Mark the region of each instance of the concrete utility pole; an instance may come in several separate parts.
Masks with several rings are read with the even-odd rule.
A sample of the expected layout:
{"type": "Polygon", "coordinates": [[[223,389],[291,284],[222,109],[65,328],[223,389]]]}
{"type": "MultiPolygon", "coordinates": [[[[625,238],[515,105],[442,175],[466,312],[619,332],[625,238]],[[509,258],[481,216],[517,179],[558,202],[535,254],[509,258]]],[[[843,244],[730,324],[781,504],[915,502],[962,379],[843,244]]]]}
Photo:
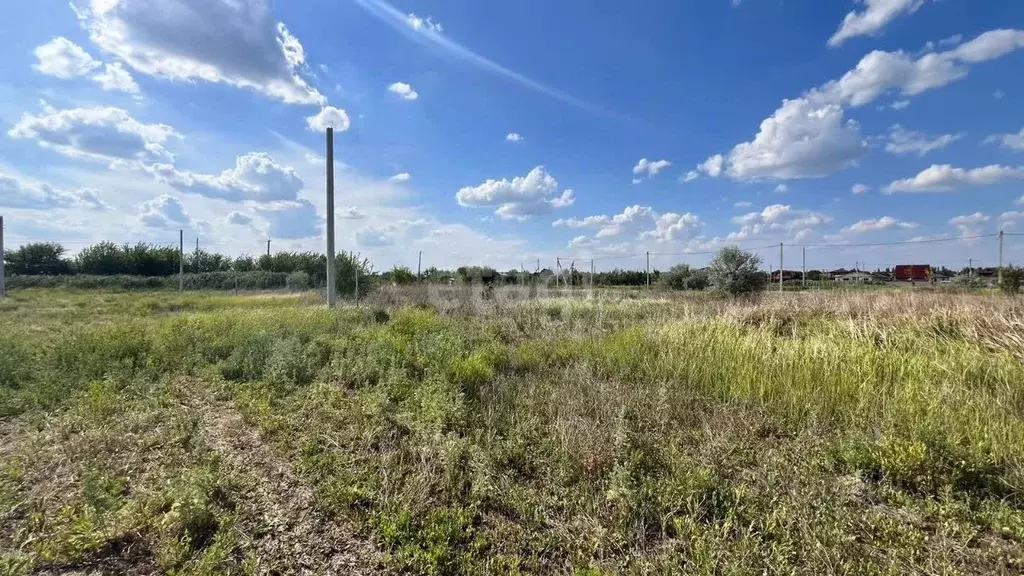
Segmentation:
{"type": "MultiPolygon", "coordinates": [[[[1003,276],[1003,240],[1004,234],[1001,229],[998,236],[998,281],[1001,287],[1002,286],[1003,276]]],[[[0,218],[0,254],[2,254],[2,218],[0,218]]],[[[0,270],[2,270],[2,264],[0,264],[0,270]]]]}
{"type": "Polygon", "coordinates": [[[184,288],[183,279],[184,270],[183,253],[183,229],[179,231],[179,291],[183,292],[184,288]]]}
{"type": "Polygon", "coordinates": [[[5,270],[5,266],[4,235],[3,216],[0,216],[0,298],[6,298],[5,270]]]}
{"type": "Polygon", "coordinates": [[[556,288],[559,287],[559,280],[561,276],[561,271],[560,258],[556,256],[556,288]]]}
{"type": "Polygon", "coordinates": [[[650,253],[648,250],[646,253],[646,284],[649,289],[650,287],[650,253]]]}
{"type": "Polygon", "coordinates": [[[593,289],[594,285],[595,268],[594,263],[594,259],[591,259],[591,269],[590,284],[590,288],[593,289]]]}
{"type": "Polygon", "coordinates": [[[969,277],[973,277],[973,259],[969,257],[968,275],[969,277]]]}
{"type": "Polygon", "coordinates": [[[422,251],[423,250],[419,251],[418,259],[417,272],[417,281],[421,281],[421,271],[422,255],[422,251]]]}
{"type": "Polygon", "coordinates": [[[327,127],[326,134],[326,213],[327,224],[326,228],[327,236],[326,242],[327,260],[326,278],[327,284],[327,301],[329,307],[334,307],[336,302],[335,261],[335,223],[334,200],[335,193],[334,170],[334,127],[327,127]]]}
{"type": "Polygon", "coordinates": [[[270,256],[271,252],[271,239],[268,239],[267,242],[267,256],[270,256]]]}
{"type": "Polygon", "coordinates": [[[802,246],[802,287],[805,288],[806,286],[806,246],[802,246]]]}
{"type": "Polygon", "coordinates": [[[779,289],[781,293],[783,290],[784,264],[784,244],[780,242],[780,268],[779,289]]]}

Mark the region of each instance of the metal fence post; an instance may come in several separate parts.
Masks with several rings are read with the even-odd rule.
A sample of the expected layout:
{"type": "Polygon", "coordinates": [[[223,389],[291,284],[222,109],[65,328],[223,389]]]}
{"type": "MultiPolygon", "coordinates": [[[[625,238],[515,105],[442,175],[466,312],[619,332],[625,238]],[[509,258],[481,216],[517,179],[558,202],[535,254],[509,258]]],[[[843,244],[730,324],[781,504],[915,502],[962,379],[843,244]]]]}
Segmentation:
{"type": "Polygon", "coordinates": [[[183,274],[184,276],[183,243],[183,230],[179,230],[179,291],[183,293],[184,287],[184,281],[183,274]]]}
{"type": "Polygon", "coordinates": [[[336,299],[335,264],[335,227],[334,204],[334,131],[332,127],[328,127],[326,131],[326,172],[326,216],[327,222],[326,231],[327,237],[326,241],[327,261],[326,277],[327,285],[327,302],[329,307],[334,307],[336,299]]]}
{"type": "Polygon", "coordinates": [[[4,233],[4,223],[3,216],[0,216],[0,298],[6,298],[5,264],[4,233]]]}

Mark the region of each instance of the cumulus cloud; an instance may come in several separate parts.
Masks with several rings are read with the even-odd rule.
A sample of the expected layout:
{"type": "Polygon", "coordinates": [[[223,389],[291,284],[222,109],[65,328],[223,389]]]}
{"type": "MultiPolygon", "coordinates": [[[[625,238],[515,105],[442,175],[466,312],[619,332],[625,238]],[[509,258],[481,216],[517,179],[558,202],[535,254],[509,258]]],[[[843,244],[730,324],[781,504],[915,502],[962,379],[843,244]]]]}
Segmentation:
{"type": "Polygon", "coordinates": [[[511,142],[520,142],[524,139],[520,134],[515,132],[507,133],[505,140],[511,142]]]}
{"type": "Polygon", "coordinates": [[[407,15],[406,21],[413,30],[420,32],[427,32],[435,34],[439,34],[443,33],[443,28],[442,24],[433,20],[431,16],[422,18],[413,13],[407,15]]]}
{"type": "Polygon", "coordinates": [[[775,187],[774,191],[778,193],[783,193],[788,192],[789,188],[786,184],[780,184],[775,187]]]}
{"type": "Polygon", "coordinates": [[[784,179],[818,177],[855,165],[868,148],[857,123],[844,117],[844,107],[862,107],[893,91],[910,97],[966,78],[970,65],[1000,57],[1024,45],[1024,31],[1004,29],[985,32],[972,40],[942,52],[928,52],[918,56],[899,51],[894,52],[874,51],[864,56],[855,67],[842,76],[809,91],[799,98],[783,101],[782,106],[761,123],[760,129],[752,141],[737,144],[725,158],[726,173],[736,180],[752,180],[766,178],[784,179]]]}
{"type": "Polygon", "coordinates": [[[522,220],[534,215],[549,213],[556,209],[572,205],[575,200],[573,190],[564,190],[559,196],[558,191],[559,185],[556,179],[547,172],[543,166],[537,166],[526,175],[515,177],[511,180],[503,179],[499,180],[489,179],[480,185],[462,188],[455,194],[459,205],[470,207],[496,206],[495,214],[504,219],[518,219],[522,220]]]}
{"type": "Polygon", "coordinates": [[[74,7],[94,43],[103,50],[116,56],[140,73],[176,81],[209,81],[251,89],[290,104],[325,104],[325,98],[302,77],[305,61],[304,49],[298,39],[290,33],[285,25],[274,20],[269,0],[82,0],[74,7]]]}
{"type": "Polygon", "coordinates": [[[122,92],[138,95],[140,91],[137,84],[129,72],[123,68],[120,62],[116,62],[112,64],[106,64],[103,72],[92,77],[104,90],[122,92]]]}
{"type": "Polygon", "coordinates": [[[911,103],[910,100],[899,100],[891,103],[888,108],[895,110],[902,110],[910,106],[911,103]]]}
{"type": "Polygon", "coordinates": [[[935,164],[911,178],[894,181],[885,188],[885,193],[911,192],[938,192],[949,191],[974,186],[992,185],[1002,182],[1024,179],[1024,167],[1012,167],[997,165],[993,165],[967,170],[946,164],[942,165],[935,164]]]}
{"type": "Polygon", "coordinates": [[[645,178],[651,178],[655,176],[664,169],[669,167],[673,164],[667,160],[662,160],[652,161],[642,157],[633,168],[633,174],[638,177],[634,182],[635,183],[645,178]]]}
{"type": "Polygon", "coordinates": [[[226,216],[226,221],[232,224],[240,226],[247,226],[251,224],[253,219],[251,215],[249,214],[237,211],[232,211],[226,216]]]}
{"type": "Polygon", "coordinates": [[[145,227],[161,229],[186,228],[192,226],[192,219],[189,217],[179,199],[166,195],[161,195],[156,198],[142,203],[139,207],[139,220],[145,227]]]}
{"type": "Polygon", "coordinates": [[[681,176],[679,180],[684,183],[686,183],[698,179],[700,176],[700,172],[697,170],[688,170],[685,174],[681,176]]]}
{"type": "Polygon", "coordinates": [[[410,84],[402,82],[395,82],[388,87],[388,90],[406,100],[414,100],[418,99],[419,95],[411,86],[410,84]]]}
{"type": "MultiPolygon", "coordinates": [[[[399,220],[383,224],[375,224],[364,227],[356,232],[355,239],[360,246],[370,248],[383,247],[395,245],[401,242],[405,242],[422,238],[430,224],[427,220],[422,218],[414,220],[399,220]]],[[[440,230],[442,235],[446,230],[440,230]]]]}
{"type": "Polygon", "coordinates": [[[919,227],[916,223],[900,220],[890,216],[885,216],[878,218],[861,220],[840,230],[839,236],[844,237],[882,231],[897,229],[913,229],[919,227]]]}
{"type": "Polygon", "coordinates": [[[1002,134],[989,136],[985,141],[987,143],[998,143],[1005,148],[1017,151],[1024,151],[1024,127],[1021,131],[1015,134],[1002,134]]]}
{"type": "Polygon", "coordinates": [[[0,207],[23,209],[47,210],[61,208],[107,209],[107,205],[101,201],[96,190],[83,188],[75,191],[65,191],[56,189],[45,183],[30,182],[13,176],[0,173],[0,207]]]}
{"type": "Polygon", "coordinates": [[[830,216],[815,211],[795,209],[788,205],[776,204],[767,206],[760,212],[752,212],[732,218],[733,223],[740,225],[740,229],[728,235],[726,239],[730,241],[740,241],[763,235],[770,232],[797,233],[814,228],[833,220],[830,216]]]}
{"type": "Polygon", "coordinates": [[[277,202],[264,206],[258,206],[257,209],[260,214],[267,222],[269,235],[276,239],[300,239],[313,237],[319,235],[321,230],[321,219],[312,203],[304,199],[296,201],[277,202]]]}
{"type": "Polygon", "coordinates": [[[863,184],[857,184],[853,185],[851,190],[854,195],[858,195],[863,194],[871,190],[871,187],[863,184]]]}
{"type": "Polygon", "coordinates": [[[760,130],[752,141],[739,144],[729,153],[727,174],[736,179],[749,180],[767,178],[786,179],[819,177],[854,165],[866,151],[868,146],[855,121],[845,119],[843,109],[836,104],[818,105],[807,97],[784,101],[782,107],[761,123],[760,130]]]}
{"type": "Polygon", "coordinates": [[[391,182],[400,183],[408,182],[411,178],[411,175],[407,172],[404,172],[393,175],[387,179],[391,182]]]}
{"type": "Polygon", "coordinates": [[[981,234],[980,225],[990,220],[989,216],[980,212],[976,212],[971,214],[957,216],[950,219],[949,224],[957,230],[961,237],[977,236],[981,234]]]}
{"type": "Polygon", "coordinates": [[[846,14],[839,28],[830,38],[827,43],[831,48],[840,46],[848,39],[859,36],[878,34],[885,26],[898,17],[905,14],[912,14],[924,4],[925,0],[863,0],[865,7],[860,11],[855,10],[846,14]]]}
{"type": "Polygon", "coordinates": [[[36,48],[34,52],[38,62],[32,67],[40,73],[63,79],[68,79],[85,75],[100,67],[101,63],[97,61],[82,48],[64,37],[57,37],[49,42],[36,48]]]}
{"type": "Polygon", "coordinates": [[[219,175],[204,174],[181,171],[168,164],[157,164],[144,168],[157,179],[170,185],[180,191],[233,202],[248,201],[261,203],[298,200],[298,195],[305,184],[293,168],[276,163],[267,153],[253,152],[238,157],[234,168],[225,170],[219,175]]]}
{"type": "MultiPolygon", "coordinates": [[[[717,177],[721,175],[724,161],[724,157],[720,154],[717,154],[710,157],[703,163],[698,166],[697,170],[706,174],[711,177],[717,177]]],[[[690,179],[692,172],[687,174],[687,178],[690,179]]]]}
{"type": "Polygon", "coordinates": [[[332,127],[337,132],[343,132],[348,130],[350,126],[350,119],[345,110],[337,108],[333,106],[325,106],[317,114],[306,117],[307,129],[318,132],[326,132],[327,127],[332,127]]]}
{"type": "Polygon", "coordinates": [[[145,124],[135,119],[125,110],[111,107],[81,108],[59,110],[47,106],[41,115],[26,114],[9,130],[8,135],[13,138],[34,140],[41,146],[52,149],[66,156],[110,162],[173,160],[173,156],[163,147],[167,140],[181,137],[172,127],[162,124],[145,124]]]}
{"type": "MultiPolygon", "coordinates": [[[[621,213],[613,215],[592,215],[581,219],[573,218],[556,220],[552,226],[580,229],[585,228],[596,230],[593,240],[622,237],[634,237],[640,239],[649,239],[661,242],[672,241],[686,237],[695,229],[703,225],[699,217],[690,213],[681,214],[673,213],[658,214],[649,206],[634,205],[625,208],[621,213]]],[[[579,236],[573,240],[574,247],[594,247],[595,243],[585,241],[587,236],[579,236]]]]}
{"type": "Polygon", "coordinates": [[[357,207],[348,207],[340,210],[336,213],[337,218],[349,220],[356,220],[363,219],[367,216],[365,212],[357,207]]]}
{"type": "Polygon", "coordinates": [[[922,157],[930,151],[941,149],[962,138],[965,134],[945,134],[935,137],[930,137],[920,132],[907,130],[897,123],[891,127],[887,138],[886,151],[895,154],[902,154],[915,153],[922,157]]]}

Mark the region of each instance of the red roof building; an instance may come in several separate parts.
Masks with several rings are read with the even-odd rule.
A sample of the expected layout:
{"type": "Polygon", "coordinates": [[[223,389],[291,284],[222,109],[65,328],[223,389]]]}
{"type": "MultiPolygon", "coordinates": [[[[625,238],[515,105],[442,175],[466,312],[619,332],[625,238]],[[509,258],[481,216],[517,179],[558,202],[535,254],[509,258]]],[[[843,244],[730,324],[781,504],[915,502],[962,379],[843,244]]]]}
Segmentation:
{"type": "Polygon", "coordinates": [[[929,281],[932,277],[932,270],[930,265],[896,265],[894,271],[894,279],[897,281],[929,281]]]}

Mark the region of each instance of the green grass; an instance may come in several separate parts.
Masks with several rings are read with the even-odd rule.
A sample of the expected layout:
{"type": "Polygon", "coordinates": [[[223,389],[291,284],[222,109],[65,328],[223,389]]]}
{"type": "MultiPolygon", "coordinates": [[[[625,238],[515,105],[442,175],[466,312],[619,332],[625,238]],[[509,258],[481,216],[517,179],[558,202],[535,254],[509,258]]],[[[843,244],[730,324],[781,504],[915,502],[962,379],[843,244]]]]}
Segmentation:
{"type": "Polygon", "coordinates": [[[771,295],[759,303],[734,303],[706,297],[586,297],[405,306],[401,294],[388,296],[388,306],[326,310],[312,297],[81,293],[36,289],[0,303],[0,439],[0,503],[5,512],[0,550],[7,571],[114,566],[182,573],[244,573],[261,564],[260,550],[247,546],[254,528],[233,509],[261,481],[224,465],[216,448],[205,440],[201,415],[213,405],[237,410],[315,491],[316,508],[352,524],[381,551],[394,571],[426,574],[521,574],[1014,573],[1024,570],[1024,316],[1015,301],[992,296],[900,293],[771,295]]]}

